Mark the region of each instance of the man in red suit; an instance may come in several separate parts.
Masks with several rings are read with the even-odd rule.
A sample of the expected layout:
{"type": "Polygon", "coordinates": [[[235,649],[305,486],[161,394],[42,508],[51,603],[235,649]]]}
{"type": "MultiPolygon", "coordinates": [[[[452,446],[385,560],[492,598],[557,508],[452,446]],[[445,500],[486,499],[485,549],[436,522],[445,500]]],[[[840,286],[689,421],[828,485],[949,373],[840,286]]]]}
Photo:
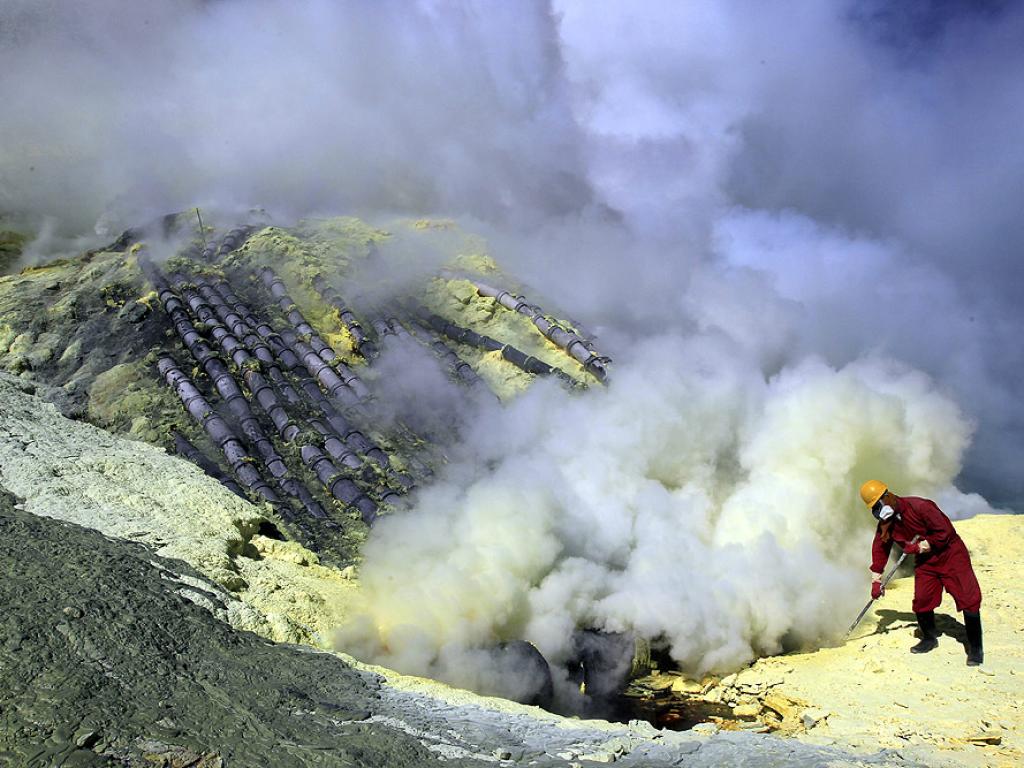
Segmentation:
{"type": "Polygon", "coordinates": [[[906,553],[916,555],[914,607],[922,639],[910,650],[914,653],[927,653],[938,646],[934,611],[941,602],[943,589],[953,597],[957,610],[963,612],[968,646],[967,665],[976,666],[983,662],[982,629],[980,617],[981,589],[972,567],[968,550],[947,516],[931,500],[915,497],[900,497],[891,492],[885,484],[872,479],[861,486],[860,496],[878,522],[872,546],[872,598],[877,599],[884,592],[880,581],[894,543],[906,553]]]}

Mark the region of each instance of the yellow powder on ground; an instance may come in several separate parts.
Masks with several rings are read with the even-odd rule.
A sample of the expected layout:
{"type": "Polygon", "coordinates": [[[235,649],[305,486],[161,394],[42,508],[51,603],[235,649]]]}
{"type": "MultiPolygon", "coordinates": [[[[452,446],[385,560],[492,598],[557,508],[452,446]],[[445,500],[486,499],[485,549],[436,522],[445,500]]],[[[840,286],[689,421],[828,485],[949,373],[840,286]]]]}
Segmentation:
{"type": "Polygon", "coordinates": [[[255,535],[250,541],[257,558],[237,558],[238,569],[248,586],[237,593],[239,598],[267,617],[275,631],[272,639],[285,642],[303,643],[326,649],[330,647],[331,634],[346,621],[357,589],[348,572],[320,565],[316,555],[295,542],[286,542],[255,535]]]}
{"type": "Polygon", "coordinates": [[[534,376],[513,365],[503,358],[500,351],[477,354],[476,362],[467,359],[491,390],[503,401],[511,399],[525,391],[533,382],[534,376]]]}
{"type": "Polygon", "coordinates": [[[294,302],[306,319],[340,356],[348,358],[353,350],[353,339],[339,317],[336,309],[327,303],[313,287],[313,278],[322,277],[335,284],[351,271],[355,264],[366,257],[372,247],[387,240],[388,233],[349,216],[330,219],[305,219],[291,229],[268,227],[254,234],[230,257],[229,262],[243,264],[254,271],[267,265],[278,274],[294,302]]]}
{"type": "Polygon", "coordinates": [[[483,253],[458,253],[449,263],[449,267],[457,271],[477,273],[483,275],[493,275],[499,272],[498,264],[489,256],[483,253]]]}
{"type": "Polygon", "coordinates": [[[968,546],[983,593],[982,618],[984,631],[985,663],[979,669],[965,666],[962,617],[947,594],[937,612],[940,647],[929,654],[911,655],[908,648],[915,643],[916,619],[910,608],[914,589],[913,576],[893,580],[849,640],[837,647],[758,660],[749,668],[714,685],[704,695],[718,701],[743,697],[757,705],[766,722],[773,722],[771,711],[790,710],[779,730],[807,742],[861,750],[898,749],[904,758],[930,765],[1024,766],[1024,645],[1021,641],[1024,614],[1019,565],[1024,559],[1024,515],[984,515],[954,524],[968,546]]]}

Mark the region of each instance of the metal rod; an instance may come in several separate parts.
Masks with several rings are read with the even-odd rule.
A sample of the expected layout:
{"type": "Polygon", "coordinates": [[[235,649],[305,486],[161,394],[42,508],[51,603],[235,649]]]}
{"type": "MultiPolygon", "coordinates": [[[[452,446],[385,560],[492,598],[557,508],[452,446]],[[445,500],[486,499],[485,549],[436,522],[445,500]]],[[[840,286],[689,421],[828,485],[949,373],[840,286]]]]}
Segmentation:
{"type": "MultiPolygon", "coordinates": [[[[896,563],[886,576],[881,581],[882,591],[894,576],[896,572],[907,556],[905,551],[898,559],[896,563]]],[[[861,621],[876,600],[873,597],[861,611],[846,633],[847,638],[861,621]]],[[[915,536],[911,543],[916,543],[921,536],[915,536]]]]}
{"type": "Polygon", "coordinates": [[[205,230],[201,216],[199,207],[196,207],[195,209],[199,225],[200,233],[203,240],[204,248],[207,246],[207,242],[205,234],[205,230]]]}

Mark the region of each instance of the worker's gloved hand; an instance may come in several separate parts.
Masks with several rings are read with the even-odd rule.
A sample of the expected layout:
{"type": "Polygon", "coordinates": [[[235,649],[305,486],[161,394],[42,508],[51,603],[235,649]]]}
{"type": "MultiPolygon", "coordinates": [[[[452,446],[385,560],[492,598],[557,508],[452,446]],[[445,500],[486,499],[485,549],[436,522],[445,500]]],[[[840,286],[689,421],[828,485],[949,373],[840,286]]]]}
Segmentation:
{"type": "Polygon", "coordinates": [[[904,553],[909,555],[914,554],[914,555],[928,552],[930,548],[927,541],[922,540],[918,542],[912,542],[903,549],[904,553]]]}
{"type": "Polygon", "coordinates": [[[873,581],[871,587],[871,599],[876,600],[884,594],[884,588],[881,581],[873,581]]]}

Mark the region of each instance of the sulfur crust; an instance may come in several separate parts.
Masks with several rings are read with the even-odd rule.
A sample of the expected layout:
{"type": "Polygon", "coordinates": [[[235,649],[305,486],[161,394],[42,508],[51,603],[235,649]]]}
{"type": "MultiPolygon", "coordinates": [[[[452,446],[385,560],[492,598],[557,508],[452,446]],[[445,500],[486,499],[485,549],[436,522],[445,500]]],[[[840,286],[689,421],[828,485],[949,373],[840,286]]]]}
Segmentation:
{"type": "MultiPolygon", "coordinates": [[[[463,233],[451,220],[399,219],[388,222],[386,228],[375,228],[355,218],[305,219],[291,229],[269,226],[253,234],[227,262],[228,266],[241,263],[251,269],[269,265],[278,273],[299,309],[330,346],[349,362],[362,362],[352,352],[352,338],[336,312],[312,288],[313,278],[321,274],[340,281],[376,248],[387,249],[396,232],[415,245],[418,241],[452,255],[443,267],[505,284],[494,260],[486,252],[486,244],[481,238],[463,233]]],[[[541,335],[529,319],[498,305],[494,299],[480,296],[469,279],[437,277],[426,282],[416,299],[432,312],[515,347],[584,382],[590,378],[579,363],[541,335]]],[[[528,387],[535,377],[522,371],[498,355],[459,344],[458,352],[502,400],[515,397],[528,387]]]]}

